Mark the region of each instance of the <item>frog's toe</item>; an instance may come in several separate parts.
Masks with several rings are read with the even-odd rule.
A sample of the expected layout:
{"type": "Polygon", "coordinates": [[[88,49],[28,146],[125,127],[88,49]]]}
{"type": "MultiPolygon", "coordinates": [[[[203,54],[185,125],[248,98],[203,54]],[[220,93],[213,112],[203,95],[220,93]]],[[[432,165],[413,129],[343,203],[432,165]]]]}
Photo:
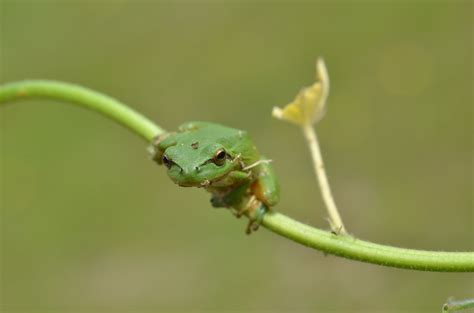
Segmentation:
{"type": "Polygon", "coordinates": [[[248,218],[249,216],[249,221],[247,225],[246,232],[247,234],[251,234],[252,232],[257,231],[260,225],[263,220],[263,218],[268,209],[262,202],[256,209],[249,211],[248,218]]]}
{"type": "Polygon", "coordinates": [[[219,208],[226,207],[228,206],[224,198],[223,197],[213,196],[212,196],[210,200],[211,204],[214,208],[219,208]]]}

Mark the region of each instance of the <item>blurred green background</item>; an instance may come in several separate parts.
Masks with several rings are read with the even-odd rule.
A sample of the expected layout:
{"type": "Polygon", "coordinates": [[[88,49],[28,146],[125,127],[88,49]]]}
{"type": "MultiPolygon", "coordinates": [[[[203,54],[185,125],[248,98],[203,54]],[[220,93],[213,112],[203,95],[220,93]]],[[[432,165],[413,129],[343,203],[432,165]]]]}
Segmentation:
{"type": "MultiPolygon", "coordinates": [[[[324,56],[332,82],[328,113],[317,128],[335,197],[349,231],[358,237],[380,243],[430,250],[473,250],[473,1],[446,1],[361,2],[349,1],[289,2],[168,2],[106,1],[44,2],[0,1],[1,83],[29,78],[45,78],[78,83],[116,97],[170,130],[188,120],[208,120],[248,130],[261,151],[272,158],[282,185],[282,203],[275,209],[310,224],[327,229],[326,214],[310,164],[310,157],[298,128],[271,118],[271,108],[291,101],[301,87],[313,83],[315,59],[324,56]]],[[[209,195],[201,190],[179,188],[170,182],[163,169],[149,161],[143,140],[95,113],[51,101],[28,101],[0,108],[1,170],[1,312],[438,312],[447,297],[465,298],[474,295],[474,274],[461,273],[428,273],[394,269],[345,260],[305,248],[262,229],[250,237],[244,235],[245,221],[233,218],[227,211],[211,209],[209,195]]]]}

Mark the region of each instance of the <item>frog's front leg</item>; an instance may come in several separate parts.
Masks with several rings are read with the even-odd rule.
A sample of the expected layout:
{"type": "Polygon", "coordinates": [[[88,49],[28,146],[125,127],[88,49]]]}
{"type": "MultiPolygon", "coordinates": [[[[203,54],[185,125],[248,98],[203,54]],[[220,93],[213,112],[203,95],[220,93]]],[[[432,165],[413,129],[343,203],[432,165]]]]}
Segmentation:
{"type": "Polygon", "coordinates": [[[169,146],[170,146],[176,143],[172,142],[169,142],[171,143],[167,145],[163,145],[163,141],[171,135],[170,133],[164,133],[153,138],[151,143],[148,147],[148,151],[151,158],[153,160],[159,164],[163,163],[162,162],[161,158],[165,149],[169,146]]]}
{"type": "Polygon", "coordinates": [[[246,233],[249,234],[253,231],[257,230],[263,218],[263,216],[267,209],[264,204],[257,200],[254,195],[248,196],[250,184],[244,184],[236,188],[224,195],[220,195],[219,193],[213,193],[211,200],[212,207],[221,207],[232,208],[235,216],[239,219],[243,214],[247,214],[249,221],[246,228],[246,233]]]}
{"type": "Polygon", "coordinates": [[[250,178],[249,173],[244,172],[240,171],[231,171],[226,177],[221,180],[217,182],[212,182],[212,188],[215,190],[209,190],[212,192],[211,203],[214,207],[234,207],[241,202],[250,186],[250,178]],[[225,187],[223,192],[219,187],[230,185],[234,185],[234,187],[229,190],[225,190],[225,187]]]}
{"type": "Polygon", "coordinates": [[[215,192],[212,193],[211,202],[212,206],[216,208],[228,208],[235,207],[242,199],[244,197],[249,186],[250,185],[246,184],[238,187],[230,191],[225,193],[215,192]]]}

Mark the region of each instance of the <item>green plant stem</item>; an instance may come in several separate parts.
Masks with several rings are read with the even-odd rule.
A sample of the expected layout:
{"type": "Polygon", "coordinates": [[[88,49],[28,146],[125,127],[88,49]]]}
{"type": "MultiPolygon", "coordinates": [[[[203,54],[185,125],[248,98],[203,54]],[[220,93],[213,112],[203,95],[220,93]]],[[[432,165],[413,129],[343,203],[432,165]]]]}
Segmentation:
{"type": "Polygon", "coordinates": [[[28,80],[2,85],[1,84],[0,103],[17,100],[33,98],[55,100],[70,102],[83,107],[99,112],[131,130],[134,133],[149,141],[155,136],[164,133],[164,130],[145,117],[115,99],[108,96],[86,88],[77,85],[55,81],[39,80],[28,80]]]}
{"type": "MultiPolygon", "coordinates": [[[[428,251],[405,249],[377,244],[357,239],[347,235],[336,235],[301,223],[279,213],[269,212],[264,217],[262,225],[272,231],[301,244],[332,254],[347,258],[380,265],[417,270],[451,272],[474,272],[474,252],[450,252],[428,251]]],[[[10,101],[31,98],[43,98],[70,102],[99,112],[131,130],[149,142],[157,135],[164,133],[164,130],[146,118],[114,99],[83,87],[65,83],[49,81],[24,81],[0,86],[0,104],[10,101]]]]}
{"type": "Polygon", "coordinates": [[[453,312],[467,309],[472,308],[474,308],[474,298],[470,298],[472,299],[456,300],[451,299],[446,303],[444,304],[442,308],[442,312],[453,312]]]}
{"type": "Polygon", "coordinates": [[[375,264],[393,267],[430,271],[455,272],[470,272],[474,271],[474,253],[470,252],[451,252],[429,251],[406,249],[383,245],[361,240],[347,235],[338,235],[306,225],[279,213],[273,212],[265,215],[262,224],[263,226],[272,231],[304,245],[332,254],[347,258],[375,264]]]}

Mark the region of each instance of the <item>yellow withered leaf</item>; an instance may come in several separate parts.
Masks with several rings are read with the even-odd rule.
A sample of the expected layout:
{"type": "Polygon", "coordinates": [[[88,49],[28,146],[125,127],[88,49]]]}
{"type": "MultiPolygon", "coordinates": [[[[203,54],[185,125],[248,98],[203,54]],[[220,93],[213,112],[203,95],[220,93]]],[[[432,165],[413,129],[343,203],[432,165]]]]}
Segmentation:
{"type": "Polygon", "coordinates": [[[298,94],[294,100],[283,108],[274,107],[272,113],[273,116],[279,119],[294,123],[301,126],[304,126],[317,123],[324,115],[326,107],[326,102],[329,91],[329,79],[326,67],[323,59],[319,58],[316,64],[316,82],[311,86],[303,88],[298,94]]]}

